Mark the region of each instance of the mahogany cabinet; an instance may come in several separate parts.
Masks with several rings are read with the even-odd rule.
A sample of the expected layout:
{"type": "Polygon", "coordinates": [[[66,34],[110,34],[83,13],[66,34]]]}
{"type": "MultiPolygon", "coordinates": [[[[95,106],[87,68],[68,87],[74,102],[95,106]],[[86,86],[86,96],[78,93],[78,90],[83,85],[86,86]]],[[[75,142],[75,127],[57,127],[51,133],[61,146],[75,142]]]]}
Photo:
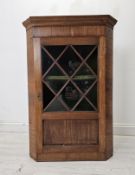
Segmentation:
{"type": "Polygon", "coordinates": [[[38,161],[56,161],[79,160],[106,160],[113,154],[112,121],[112,57],[113,27],[117,21],[109,15],[96,15],[94,16],[52,16],[30,17],[22,23],[26,27],[27,35],[28,71],[29,106],[29,118],[30,152],[30,156],[38,161]]]}

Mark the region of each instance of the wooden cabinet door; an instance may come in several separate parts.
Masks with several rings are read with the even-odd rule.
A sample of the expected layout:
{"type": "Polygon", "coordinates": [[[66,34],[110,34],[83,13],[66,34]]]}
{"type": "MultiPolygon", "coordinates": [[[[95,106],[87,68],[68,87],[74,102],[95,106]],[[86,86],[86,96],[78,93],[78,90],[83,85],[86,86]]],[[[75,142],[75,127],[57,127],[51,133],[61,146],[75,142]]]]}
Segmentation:
{"type": "Polygon", "coordinates": [[[99,137],[98,106],[98,37],[71,37],[64,38],[41,38],[41,74],[42,102],[42,140],[43,148],[44,152],[63,152],[70,151],[68,152],[84,151],[89,150],[89,151],[98,149],[99,137]]]}

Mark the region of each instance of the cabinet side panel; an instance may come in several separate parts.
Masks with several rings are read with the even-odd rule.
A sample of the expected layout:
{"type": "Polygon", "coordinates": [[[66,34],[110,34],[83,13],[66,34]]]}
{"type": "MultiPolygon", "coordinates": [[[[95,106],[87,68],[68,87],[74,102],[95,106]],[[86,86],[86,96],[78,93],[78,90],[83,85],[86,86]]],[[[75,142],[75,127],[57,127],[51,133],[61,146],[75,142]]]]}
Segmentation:
{"type": "Polygon", "coordinates": [[[34,68],[33,51],[33,42],[31,36],[30,38],[31,32],[31,30],[28,30],[27,33],[27,55],[28,71],[28,89],[29,111],[29,142],[30,152],[30,156],[36,159],[36,129],[35,107],[33,106],[35,106],[34,97],[35,92],[34,79],[34,68]]]}
{"type": "Polygon", "coordinates": [[[106,40],[107,44],[106,47],[107,45],[107,50],[106,55],[107,53],[106,60],[106,149],[107,155],[105,156],[110,157],[113,153],[113,135],[112,122],[113,124],[112,115],[112,95],[113,79],[113,54],[112,56],[113,52],[112,53],[113,49],[113,33],[112,29],[108,28],[107,29],[107,36],[106,40]]]}
{"type": "Polygon", "coordinates": [[[41,117],[42,111],[42,91],[41,80],[42,82],[41,77],[41,53],[40,38],[33,38],[34,50],[34,79],[35,91],[34,98],[35,102],[34,106],[35,110],[36,129],[36,145],[37,149],[36,147],[37,154],[41,153],[42,151],[42,144],[43,140],[42,133],[42,121],[41,117]]]}
{"type": "Polygon", "coordinates": [[[98,70],[99,68],[99,76],[98,74],[99,78],[99,143],[100,147],[99,148],[99,152],[103,153],[105,152],[106,144],[106,124],[105,119],[106,121],[105,114],[106,108],[105,99],[106,101],[105,96],[106,96],[105,85],[105,72],[106,66],[105,68],[106,52],[106,38],[105,36],[101,36],[100,38],[99,45],[99,55],[98,60],[99,66],[98,70]]]}

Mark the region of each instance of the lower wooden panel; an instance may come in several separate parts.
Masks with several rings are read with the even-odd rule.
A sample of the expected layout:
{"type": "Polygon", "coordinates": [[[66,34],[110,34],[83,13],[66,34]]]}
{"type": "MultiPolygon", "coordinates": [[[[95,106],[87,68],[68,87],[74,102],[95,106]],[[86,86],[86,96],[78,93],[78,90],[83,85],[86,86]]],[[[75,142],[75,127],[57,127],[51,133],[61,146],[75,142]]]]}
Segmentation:
{"type": "Polygon", "coordinates": [[[43,144],[46,145],[97,145],[98,143],[98,120],[44,120],[43,123],[44,123],[43,126],[43,144]]]}

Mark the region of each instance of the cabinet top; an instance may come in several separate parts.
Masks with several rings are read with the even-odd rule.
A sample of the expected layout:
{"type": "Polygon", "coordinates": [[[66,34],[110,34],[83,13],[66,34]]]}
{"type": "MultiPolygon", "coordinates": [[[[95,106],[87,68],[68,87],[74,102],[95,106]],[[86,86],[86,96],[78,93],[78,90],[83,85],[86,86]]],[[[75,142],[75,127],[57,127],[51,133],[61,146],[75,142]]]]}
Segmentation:
{"type": "Polygon", "coordinates": [[[93,26],[102,25],[107,26],[111,28],[116,24],[117,20],[111,16],[109,15],[91,15],[87,16],[86,15],[82,16],[32,16],[28,18],[28,19],[23,22],[23,25],[28,29],[32,27],[36,27],[51,26],[78,26],[83,25],[88,26],[92,25],[93,26]]]}

